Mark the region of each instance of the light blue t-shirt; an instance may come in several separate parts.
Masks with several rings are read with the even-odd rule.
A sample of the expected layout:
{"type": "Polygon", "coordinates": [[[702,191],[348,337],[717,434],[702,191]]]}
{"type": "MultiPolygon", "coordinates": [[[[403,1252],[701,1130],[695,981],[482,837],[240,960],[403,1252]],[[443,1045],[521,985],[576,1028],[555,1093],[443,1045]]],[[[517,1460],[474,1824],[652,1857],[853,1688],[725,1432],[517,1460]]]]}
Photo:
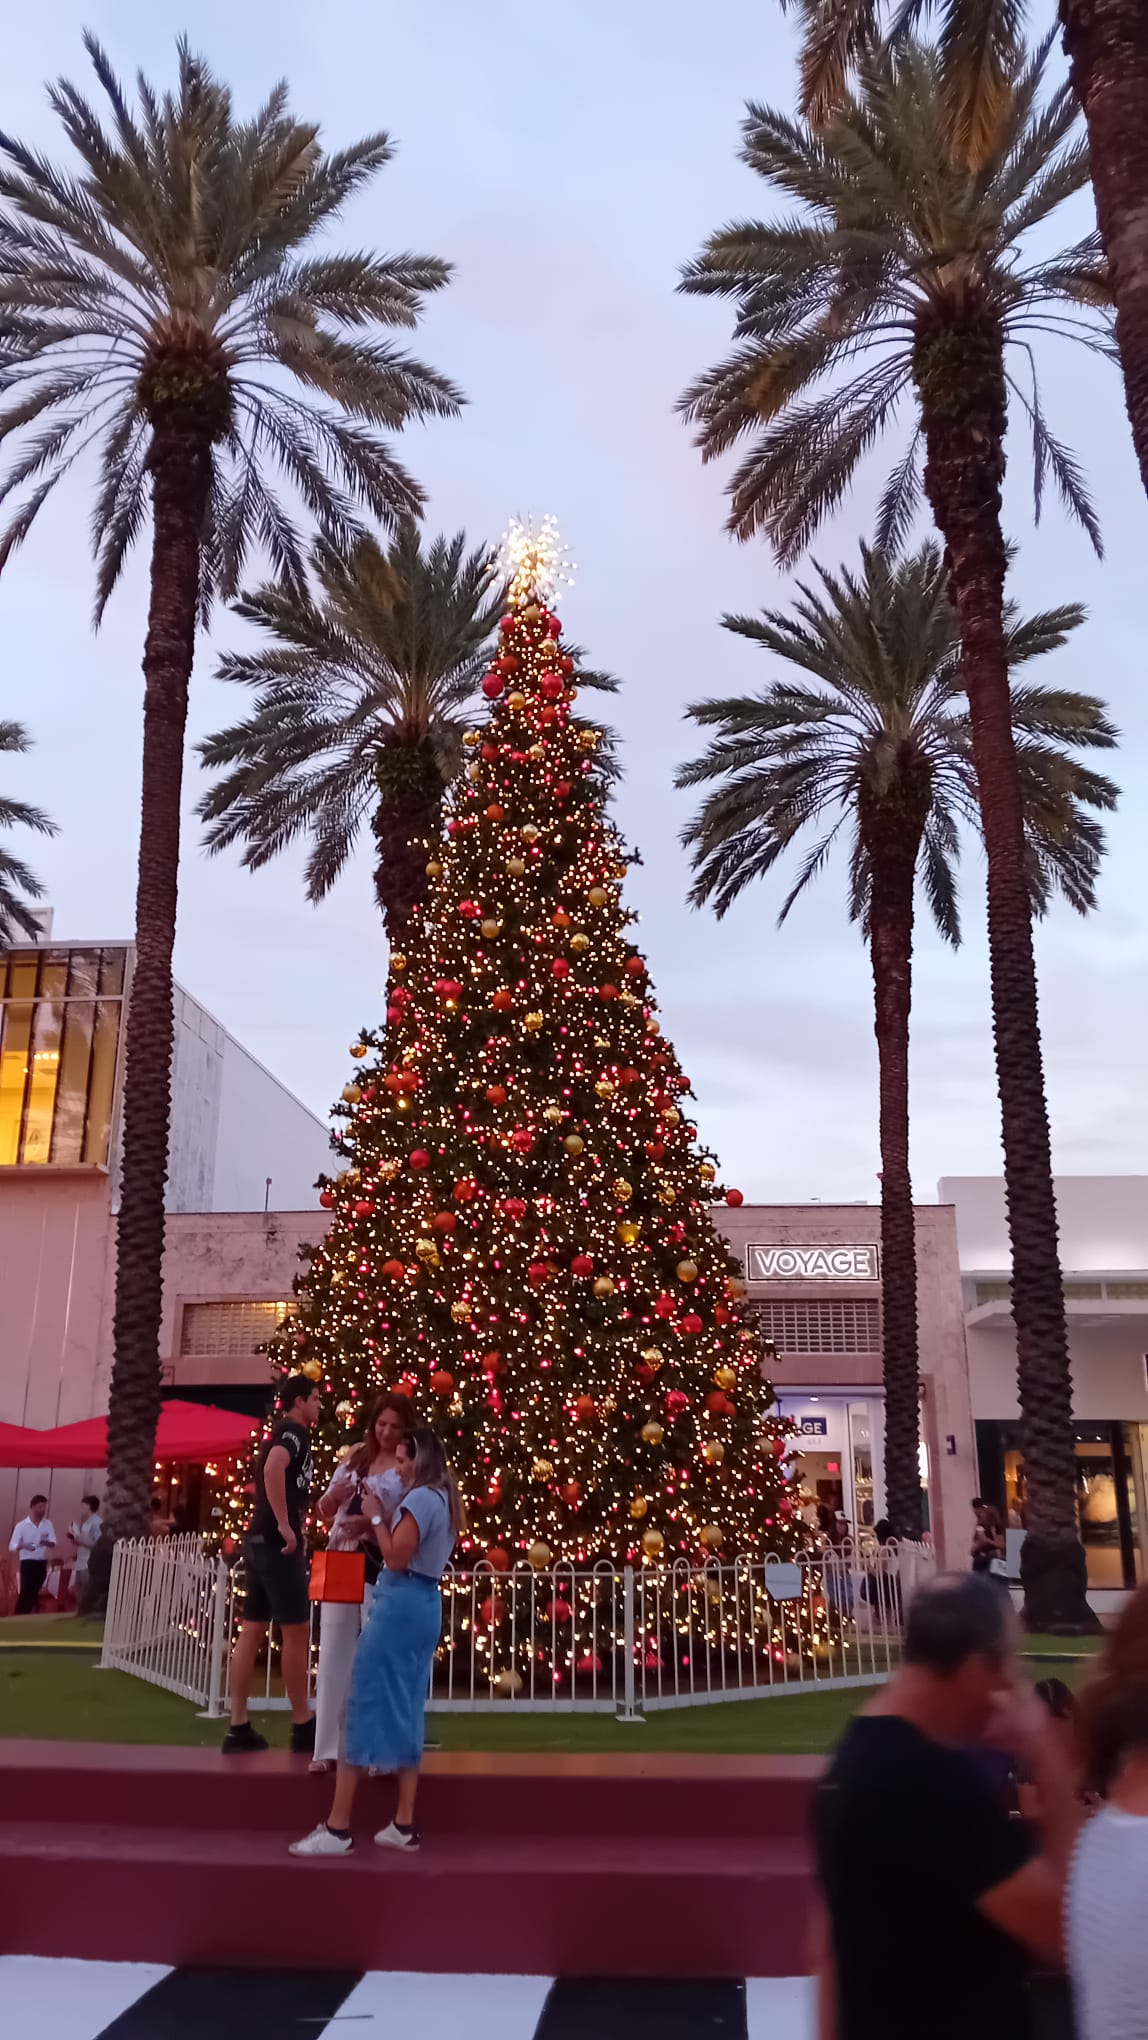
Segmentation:
{"type": "Polygon", "coordinates": [[[455,1541],[449,1498],[444,1491],[426,1486],[418,1486],[407,1491],[396,1509],[392,1527],[396,1527],[404,1512],[410,1514],[419,1527],[420,1534],[419,1543],[407,1569],[412,1572],[438,1581],[450,1558],[455,1541]]]}

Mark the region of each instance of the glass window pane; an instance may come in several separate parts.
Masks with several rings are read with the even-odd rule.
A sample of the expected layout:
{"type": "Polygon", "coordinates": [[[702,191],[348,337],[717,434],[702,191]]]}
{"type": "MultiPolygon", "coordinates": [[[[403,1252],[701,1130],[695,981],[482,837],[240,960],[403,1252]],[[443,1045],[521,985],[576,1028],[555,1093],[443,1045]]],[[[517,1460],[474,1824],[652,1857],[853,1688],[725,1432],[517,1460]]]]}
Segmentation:
{"type": "Polygon", "coordinates": [[[21,1158],[23,1162],[33,1164],[47,1163],[50,1157],[52,1122],[59,1073],[62,1008],[49,1001],[40,1001],[35,1008],[31,1048],[31,1065],[21,1158]]]}
{"type": "Polygon", "coordinates": [[[97,1009],[83,1159],[86,1164],[106,1165],[109,1158],[111,1116],[121,1009],[119,1000],[100,1001],[97,1009]]]}
{"type": "Polygon", "coordinates": [[[0,1165],[14,1165],[20,1158],[20,1134],[27,1074],[32,1008],[29,1003],[15,1004],[10,1002],[3,1008],[0,1035],[0,1165]]]}
{"type": "Polygon", "coordinates": [[[122,995],[124,987],[125,951],[121,949],[105,949],[100,954],[100,978],[99,989],[102,994],[108,996],[122,995]]]}
{"type": "Polygon", "coordinates": [[[100,952],[76,950],[69,953],[68,996],[72,998],[95,998],[99,988],[99,974],[100,952]]]}
{"type": "Polygon", "coordinates": [[[10,959],[8,993],[8,998],[33,999],[36,989],[37,960],[34,954],[30,956],[28,952],[15,952],[10,959]]]}
{"type": "Polygon", "coordinates": [[[67,989],[68,961],[67,955],[56,952],[45,952],[41,959],[40,976],[38,989],[40,998],[58,1000],[64,997],[67,989]]]}
{"type": "Polygon", "coordinates": [[[50,1158],[53,1164],[74,1165],[82,1161],[91,1059],[91,1044],[96,1010],[94,1002],[72,999],[63,1008],[64,1026],[50,1158]]]}

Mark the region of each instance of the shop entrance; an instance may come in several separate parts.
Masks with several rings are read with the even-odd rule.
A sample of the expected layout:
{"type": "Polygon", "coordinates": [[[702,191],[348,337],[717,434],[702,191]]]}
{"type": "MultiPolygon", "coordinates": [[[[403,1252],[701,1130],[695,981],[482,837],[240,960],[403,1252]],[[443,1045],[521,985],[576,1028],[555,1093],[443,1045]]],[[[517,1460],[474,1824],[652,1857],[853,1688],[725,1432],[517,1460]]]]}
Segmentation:
{"type": "MultiPolygon", "coordinates": [[[[1086,1556],[1088,1588],[1099,1590],[1134,1588],[1144,1575],[1143,1537],[1145,1525],[1142,1435],[1148,1427],[1117,1422],[1075,1424],[1076,1500],[1078,1525],[1086,1556]]],[[[1009,1529],[1025,1529],[1028,1493],[1020,1424],[980,1420],[976,1425],[981,1492],[1000,1509],[1009,1529]]]]}
{"type": "Polygon", "coordinates": [[[843,1515],[849,1536],[871,1529],[884,1512],[884,1406],[882,1397],[852,1398],[845,1394],[814,1390],[778,1395],[778,1412],[798,1426],[800,1458],[796,1462],[811,1521],[818,1506],[843,1515]]]}

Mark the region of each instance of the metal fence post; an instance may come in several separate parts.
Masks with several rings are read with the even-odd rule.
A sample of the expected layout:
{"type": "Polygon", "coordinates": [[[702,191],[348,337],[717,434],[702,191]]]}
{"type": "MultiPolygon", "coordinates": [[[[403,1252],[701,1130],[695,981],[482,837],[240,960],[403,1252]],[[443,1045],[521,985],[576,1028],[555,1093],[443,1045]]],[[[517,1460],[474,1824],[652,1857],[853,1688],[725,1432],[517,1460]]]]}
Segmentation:
{"type": "Polygon", "coordinates": [[[228,1627],[229,1572],[225,1562],[220,1556],[215,1565],[212,1598],[208,1685],[206,1700],[205,1718],[218,1719],[223,1715],[225,1659],[228,1627]]]}
{"type": "Polygon", "coordinates": [[[634,1573],[632,1565],[626,1565],[623,1570],[623,1689],[622,1702],[617,1719],[629,1723],[644,1723],[644,1716],[637,1710],[635,1686],[636,1650],[634,1573]]]}

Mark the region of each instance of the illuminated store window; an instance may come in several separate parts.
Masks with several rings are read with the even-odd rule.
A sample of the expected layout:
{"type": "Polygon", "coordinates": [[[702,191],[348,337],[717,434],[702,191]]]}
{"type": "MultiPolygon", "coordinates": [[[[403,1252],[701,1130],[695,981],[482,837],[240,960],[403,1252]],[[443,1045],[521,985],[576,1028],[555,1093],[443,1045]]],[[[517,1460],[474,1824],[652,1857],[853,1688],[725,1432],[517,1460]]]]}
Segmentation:
{"type": "Polygon", "coordinates": [[[124,949],[17,949],[0,952],[0,1165],[106,1165],[108,1161],[125,973],[124,949]]]}
{"type": "Polygon", "coordinates": [[[245,1300],[196,1303],[185,1306],[180,1331],[181,1356],[246,1359],[257,1354],[273,1337],[285,1318],[296,1310],[295,1304],[286,1300],[270,1301],[245,1300]]]}

